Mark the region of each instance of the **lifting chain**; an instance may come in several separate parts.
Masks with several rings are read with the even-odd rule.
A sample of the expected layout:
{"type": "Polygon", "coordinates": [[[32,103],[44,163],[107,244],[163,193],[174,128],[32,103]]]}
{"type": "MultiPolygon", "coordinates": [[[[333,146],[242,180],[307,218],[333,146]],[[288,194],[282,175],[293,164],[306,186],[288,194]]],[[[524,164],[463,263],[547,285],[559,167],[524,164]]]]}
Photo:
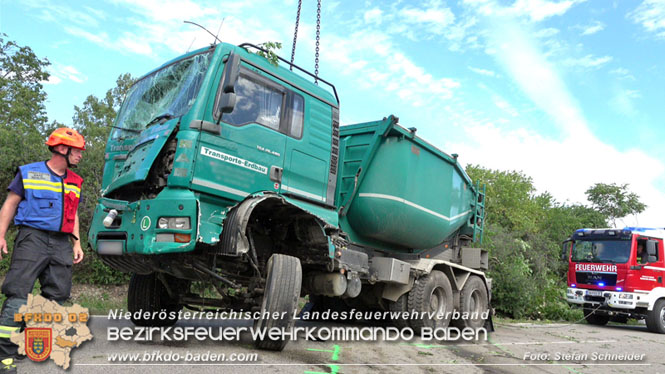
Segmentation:
{"type": "Polygon", "coordinates": [[[299,0],[298,3],[297,13],[295,26],[293,42],[292,49],[290,70],[292,71],[295,55],[296,45],[298,30],[300,14],[301,12],[302,0],[299,0]]]}
{"type": "Polygon", "coordinates": [[[321,0],[317,0],[317,7],[316,40],[315,65],[315,83],[319,83],[318,82],[319,57],[320,33],[321,8],[321,0]]]}

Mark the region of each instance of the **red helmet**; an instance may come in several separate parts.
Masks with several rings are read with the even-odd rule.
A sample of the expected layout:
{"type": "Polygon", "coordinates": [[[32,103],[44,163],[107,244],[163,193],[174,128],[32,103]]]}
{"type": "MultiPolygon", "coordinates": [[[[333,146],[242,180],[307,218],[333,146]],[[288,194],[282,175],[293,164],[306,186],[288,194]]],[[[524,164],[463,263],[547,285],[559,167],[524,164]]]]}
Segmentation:
{"type": "Polygon", "coordinates": [[[85,139],[76,130],[68,128],[58,128],[51,134],[45,144],[51,146],[64,145],[83,150],[85,150],[85,139]]]}

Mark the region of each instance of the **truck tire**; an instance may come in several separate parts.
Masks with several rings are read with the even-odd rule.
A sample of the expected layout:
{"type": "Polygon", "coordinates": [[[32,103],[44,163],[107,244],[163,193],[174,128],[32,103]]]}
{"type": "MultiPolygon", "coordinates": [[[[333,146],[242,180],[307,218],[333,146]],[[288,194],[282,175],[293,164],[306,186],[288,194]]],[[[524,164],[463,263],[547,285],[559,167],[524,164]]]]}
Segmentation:
{"type": "Polygon", "coordinates": [[[665,299],[658,299],[655,304],[652,311],[649,311],[646,318],[646,324],[650,332],[665,334],[665,299]]]}
{"type": "Polygon", "coordinates": [[[489,303],[487,290],[484,282],[480,277],[474,275],[470,276],[460,292],[460,308],[459,312],[463,315],[467,315],[475,318],[462,318],[452,321],[455,326],[461,329],[466,328],[478,329],[484,326],[486,321],[482,318],[482,314],[487,312],[489,303]]]}
{"type": "Polygon", "coordinates": [[[426,328],[447,328],[451,319],[453,308],[453,301],[452,288],[448,279],[441,271],[434,270],[429,274],[416,280],[413,288],[409,291],[407,300],[408,310],[410,312],[415,310],[420,315],[415,318],[411,318],[409,323],[416,333],[421,333],[421,329],[426,328]],[[429,313],[434,311],[435,315],[431,318],[424,313],[429,313]]]}
{"type": "Polygon", "coordinates": [[[585,316],[585,320],[586,320],[588,324],[600,326],[606,325],[609,321],[610,317],[608,315],[604,315],[592,313],[592,309],[588,309],[584,308],[583,311],[585,316]]]}
{"type": "MultiPolygon", "coordinates": [[[[265,329],[267,331],[275,327],[288,332],[294,325],[293,314],[297,307],[302,283],[302,271],[300,262],[298,258],[281,254],[273,254],[267,262],[267,272],[266,285],[261,308],[261,317],[267,313],[274,316],[276,312],[281,317],[276,319],[268,318],[261,318],[254,321],[255,330],[265,329]]],[[[260,349],[282,351],[289,341],[284,339],[271,340],[267,335],[262,339],[255,340],[255,346],[260,349]]]]}
{"type": "Polygon", "coordinates": [[[131,314],[131,321],[137,326],[153,326],[157,327],[170,326],[174,325],[178,319],[177,315],[183,306],[170,298],[166,289],[155,273],[152,273],[147,275],[133,274],[130,279],[128,291],[128,310],[131,314]],[[159,315],[162,310],[166,310],[166,317],[159,315]],[[147,312],[151,315],[144,319],[143,313],[147,312]],[[139,318],[135,318],[135,311],[136,313],[139,318]],[[153,319],[153,311],[155,314],[153,319]]]}

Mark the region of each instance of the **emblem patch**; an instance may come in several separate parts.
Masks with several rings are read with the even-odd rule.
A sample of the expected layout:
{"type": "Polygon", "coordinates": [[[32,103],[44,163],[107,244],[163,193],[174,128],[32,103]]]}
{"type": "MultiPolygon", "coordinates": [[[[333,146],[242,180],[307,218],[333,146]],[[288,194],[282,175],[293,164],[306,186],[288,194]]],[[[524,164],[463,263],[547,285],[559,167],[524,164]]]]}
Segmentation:
{"type": "Polygon", "coordinates": [[[33,171],[29,171],[28,174],[28,179],[46,181],[50,181],[51,179],[49,174],[47,173],[37,172],[33,171]]]}
{"type": "Polygon", "coordinates": [[[50,356],[52,345],[52,328],[25,328],[25,351],[27,356],[33,361],[39,362],[45,360],[50,356]]]}

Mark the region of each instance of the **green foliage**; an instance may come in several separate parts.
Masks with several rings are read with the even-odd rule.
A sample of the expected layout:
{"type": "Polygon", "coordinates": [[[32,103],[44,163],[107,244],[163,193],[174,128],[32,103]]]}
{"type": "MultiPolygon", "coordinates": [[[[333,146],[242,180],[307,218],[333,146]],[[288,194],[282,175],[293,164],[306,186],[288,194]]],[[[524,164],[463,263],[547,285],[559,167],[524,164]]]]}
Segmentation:
{"type": "MultiPolygon", "coordinates": [[[[7,186],[14,177],[18,166],[27,163],[45,159],[50,155],[47,148],[43,144],[46,139],[47,129],[47,118],[45,108],[46,94],[41,83],[49,78],[49,73],[45,70],[50,63],[45,59],[39,59],[29,47],[18,46],[15,42],[5,40],[6,34],[0,34],[0,147],[2,154],[0,161],[0,185],[7,186]]],[[[4,201],[6,194],[4,186],[0,195],[4,201]]]]}
{"type": "Polygon", "coordinates": [[[474,182],[479,180],[486,185],[486,221],[491,222],[519,233],[526,233],[534,230],[538,216],[538,205],[534,199],[535,188],[530,177],[516,171],[502,171],[486,169],[476,165],[471,165],[465,169],[474,182]]]}
{"type": "Polygon", "coordinates": [[[565,299],[567,263],[560,260],[561,242],[571,235],[576,229],[584,227],[606,227],[608,217],[595,209],[577,204],[570,205],[559,203],[548,193],[537,194],[531,178],[518,171],[503,171],[486,169],[480,166],[469,166],[466,171],[474,181],[478,180],[487,185],[486,206],[486,232],[483,246],[490,251],[490,270],[488,274],[493,280],[493,305],[499,313],[515,318],[576,320],[580,314],[569,307],[565,299]]]}
{"type": "Polygon", "coordinates": [[[614,183],[611,184],[597,183],[586,191],[587,198],[595,209],[608,217],[616,227],[616,220],[632,214],[637,214],[642,212],[648,207],[639,200],[639,196],[634,193],[628,191],[628,184],[618,185],[614,183]]]}
{"type": "Polygon", "coordinates": [[[278,64],[278,56],[275,51],[279,50],[283,47],[281,42],[265,42],[258,45],[267,51],[267,53],[258,50],[257,54],[267,59],[272,65],[277,66],[278,64]]]}

